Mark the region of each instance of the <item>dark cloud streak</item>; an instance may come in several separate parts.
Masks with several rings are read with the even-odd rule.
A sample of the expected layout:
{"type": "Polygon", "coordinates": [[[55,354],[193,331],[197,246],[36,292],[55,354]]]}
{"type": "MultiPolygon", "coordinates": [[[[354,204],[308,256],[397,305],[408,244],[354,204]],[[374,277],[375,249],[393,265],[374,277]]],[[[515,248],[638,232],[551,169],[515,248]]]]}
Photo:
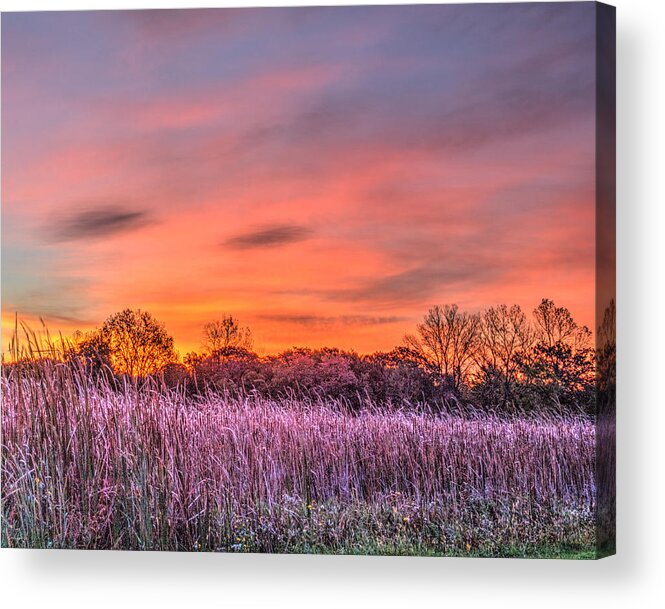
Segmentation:
{"type": "Polygon", "coordinates": [[[383,325],[401,322],[409,318],[402,316],[384,316],[352,315],[324,316],[309,314],[270,314],[260,316],[263,320],[306,326],[330,326],[334,325],[357,326],[368,326],[383,325]]]}
{"type": "Polygon", "coordinates": [[[328,300],[344,302],[367,302],[377,306],[391,306],[422,302],[443,288],[468,283],[476,285],[495,278],[500,270],[479,260],[465,262],[456,261],[445,267],[438,264],[420,266],[403,272],[367,280],[354,288],[330,291],[326,295],[328,300]]]}
{"type": "Polygon", "coordinates": [[[137,229],[149,221],[148,213],[143,210],[132,210],[119,206],[109,205],[101,207],[92,208],[67,214],[60,218],[55,218],[49,223],[48,230],[50,237],[53,241],[59,242],[101,238],[137,229]]]}
{"type": "Polygon", "coordinates": [[[311,231],[307,228],[299,225],[281,224],[264,227],[256,230],[231,237],[224,242],[224,245],[232,249],[248,249],[277,247],[302,241],[306,239],[311,235],[311,231]]]}

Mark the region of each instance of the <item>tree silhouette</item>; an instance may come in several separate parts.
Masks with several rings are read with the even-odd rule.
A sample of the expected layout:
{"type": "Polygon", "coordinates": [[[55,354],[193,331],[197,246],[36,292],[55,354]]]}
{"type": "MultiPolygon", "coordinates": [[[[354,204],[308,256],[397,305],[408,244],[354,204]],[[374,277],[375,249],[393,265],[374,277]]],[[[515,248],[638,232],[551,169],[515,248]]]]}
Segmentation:
{"type": "Polygon", "coordinates": [[[616,306],[613,298],[604,311],[602,320],[597,333],[597,351],[596,349],[598,401],[597,409],[599,414],[608,414],[614,411],[616,400],[616,306]]]}
{"type": "Polygon", "coordinates": [[[432,307],[417,328],[418,335],[407,335],[404,339],[406,346],[413,350],[438,371],[442,378],[452,384],[452,388],[457,391],[466,380],[473,365],[479,340],[480,316],[475,313],[461,312],[456,304],[432,307]]]}
{"type": "Polygon", "coordinates": [[[203,328],[204,338],[204,347],[209,353],[219,355],[229,349],[238,349],[251,350],[252,346],[252,337],[250,329],[239,324],[238,320],[231,315],[223,315],[221,319],[212,321],[205,324],[203,328]]]}
{"type": "MultiPolygon", "coordinates": [[[[533,312],[535,336],[535,342],[529,350],[519,356],[521,370],[529,387],[535,390],[535,396],[549,406],[553,406],[560,410],[571,406],[590,410],[593,405],[594,381],[594,350],[591,344],[591,331],[585,326],[579,326],[574,320],[569,310],[564,307],[557,307],[551,300],[543,299],[540,304],[533,312]]],[[[534,394],[530,394],[529,399],[535,405],[534,394]]]]}
{"type": "Polygon", "coordinates": [[[558,343],[564,343],[570,345],[573,349],[582,348],[588,348],[591,340],[591,331],[585,326],[578,326],[568,309],[564,307],[557,307],[550,299],[543,299],[533,312],[537,341],[551,348],[558,343]]]}
{"type": "Polygon", "coordinates": [[[135,377],[143,377],[157,372],[163,369],[166,365],[175,361],[176,356],[172,337],[167,333],[162,323],[158,321],[148,312],[137,310],[126,309],[109,317],[104,323],[99,331],[99,339],[108,346],[108,351],[114,371],[119,374],[124,374],[135,377]]]}
{"type": "Polygon", "coordinates": [[[520,369],[519,360],[520,356],[531,347],[533,340],[533,332],[526,316],[519,305],[513,304],[510,308],[503,304],[488,309],[483,313],[479,329],[480,339],[480,345],[478,351],[478,365],[482,383],[485,390],[497,396],[503,406],[512,398],[513,387],[520,369]]]}
{"type": "Polygon", "coordinates": [[[104,370],[112,368],[109,347],[108,343],[103,339],[98,331],[86,332],[76,331],[73,335],[73,349],[70,355],[70,359],[79,359],[90,373],[96,375],[104,370]]]}

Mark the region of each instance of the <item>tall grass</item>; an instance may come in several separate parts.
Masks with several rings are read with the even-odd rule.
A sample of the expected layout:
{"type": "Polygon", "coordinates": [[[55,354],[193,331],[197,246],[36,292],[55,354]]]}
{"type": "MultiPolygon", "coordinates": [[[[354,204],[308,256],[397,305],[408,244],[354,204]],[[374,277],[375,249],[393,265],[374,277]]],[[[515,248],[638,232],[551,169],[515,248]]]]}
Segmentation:
{"type": "Polygon", "coordinates": [[[257,397],[210,395],[195,399],[150,382],[133,381],[113,387],[72,364],[43,359],[6,369],[2,379],[2,546],[11,547],[289,552],[343,552],[500,555],[538,553],[541,549],[590,548],[594,542],[594,424],[580,419],[434,416],[367,409],[358,414],[347,414],[341,404],[290,399],[268,400],[257,397]]]}

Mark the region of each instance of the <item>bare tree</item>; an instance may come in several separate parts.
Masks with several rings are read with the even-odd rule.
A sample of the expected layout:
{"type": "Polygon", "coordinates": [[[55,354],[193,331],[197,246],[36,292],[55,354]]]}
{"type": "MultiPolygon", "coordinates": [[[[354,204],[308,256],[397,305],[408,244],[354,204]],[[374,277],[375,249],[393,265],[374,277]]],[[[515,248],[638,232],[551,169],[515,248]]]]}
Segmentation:
{"type": "Polygon", "coordinates": [[[515,384],[518,379],[523,355],[528,352],[533,342],[533,332],[525,314],[517,304],[509,307],[503,304],[487,309],[482,315],[479,329],[480,343],[477,353],[477,371],[479,375],[479,386],[484,393],[484,399],[496,405],[506,406],[506,404],[513,401],[515,384]]]}
{"type": "Polygon", "coordinates": [[[236,318],[230,315],[223,315],[221,319],[210,322],[205,324],[203,329],[204,337],[204,348],[212,354],[219,354],[229,349],[240,349],[251,350],[252,346],[252,336],[249,328],[241,326],[236,318]]]}
{"type": "Polygon", "coordinates": [[[538,341],[547,347],[552,347],[558,344],[566,344],[576,349],[585,349],[590,346],[591,338],[591,331],[585,326],[578,326],[568,309],[564,307],[557,307],[550,299],[543,299],[533,313],[536,337],[538,341]]]}
{"type": "Polygon", "coordinates": [[[166,331],[162,323],[158,321],[148,312],[137,310],[126,309],[109,317],[104,323],[99,331],[99,339],[107,346],[113,369],[120,374],[125,374],[136,377],[142,377],[157,372],[176,359],[173,339],[166,331]]]}
{"type": "Polygon", "coordinates": [[[535,337],[532,347],[521,359],[521,370],[525,378],[525,384],[532,392],[532,397],[557,410],[577,409],[587,412],[593,408],[595,399],[595,353],[591,343],[591,331],[585,326],[579,326],[574,320],[569,310],[564,307],[558,307],[550,300],[544,298],[533,312],[535,337]]]}
{"type": "Polygon", "coordinates": [[[418,335],[407,335],[404,339],[405,344],[416,352],[445,378],[451,381],[454,389],[458,390],[467,379],[470,371],[473,367],[479,340],[480,316],[472,313],[460,312],[457,304],[431,307],[422,323],[418,325],[418,335]]]}
{"type": "Polygon", "coordinates": [[[480,337],[481,347],[478,351],[480,368],[491,369],[499,373],[507,383],[514,381],[519,367],[517,356],[531,346],[533,339],[533,333],[526,316],[518,304],[513,305],[509,308],[504,304],[487,309],[483,314],[480,325],[480,337]]]}

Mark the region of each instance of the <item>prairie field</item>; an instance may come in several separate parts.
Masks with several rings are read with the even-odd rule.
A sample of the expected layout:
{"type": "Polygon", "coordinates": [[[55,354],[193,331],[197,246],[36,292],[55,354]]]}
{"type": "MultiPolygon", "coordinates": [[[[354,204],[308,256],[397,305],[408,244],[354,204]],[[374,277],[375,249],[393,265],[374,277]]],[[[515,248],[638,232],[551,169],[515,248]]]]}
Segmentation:
{"type": "Polygon", "coordinates": [[[198,551],[434,555],[593,557],[595,496],[594,475],[595,451],[594,425],[590,419],[539,414],[528,417],[407,411],[369,406],[351,412],[342,401],[288,397],[272,399],[249,394],[191,396],[153,381],[128,380],[116,387],[69,364],[45,361],[7,371],[2,380],[2,546],[7,547],[198,551]]]}
{"type": "Polygon", "coordinates": [[[3,129],[2,235],[0,541],[1,547],[156,551],[564,558],[598,558],[615,553],[615,443],[616,361],[613,16],[593,3],[515,4],[478,4],[92,12],[74,11],[2,15],[3,129]]]}

